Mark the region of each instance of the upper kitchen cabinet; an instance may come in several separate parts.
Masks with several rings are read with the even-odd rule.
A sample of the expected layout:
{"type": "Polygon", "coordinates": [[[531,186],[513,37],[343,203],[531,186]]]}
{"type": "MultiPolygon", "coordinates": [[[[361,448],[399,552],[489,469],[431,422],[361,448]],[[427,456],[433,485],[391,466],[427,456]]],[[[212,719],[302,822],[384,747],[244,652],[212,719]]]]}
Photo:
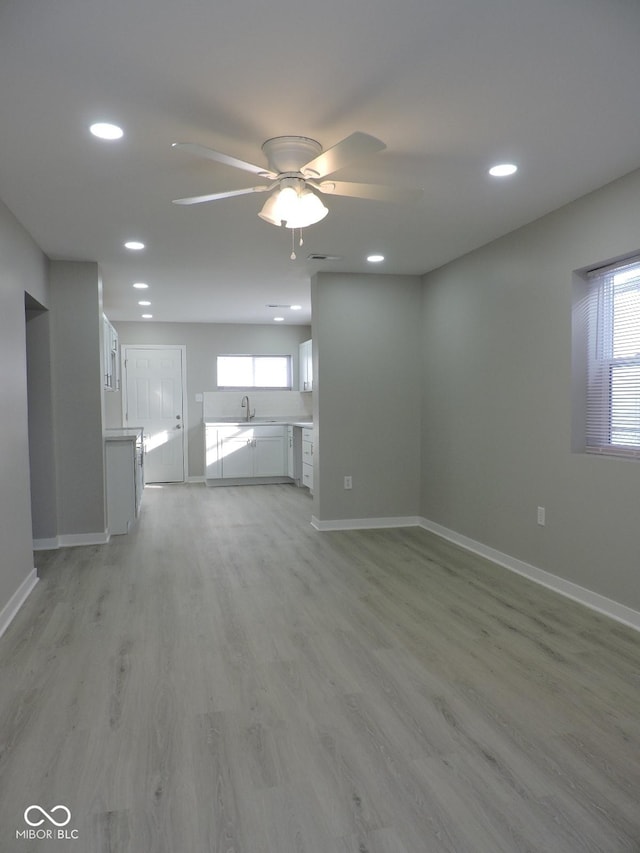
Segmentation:
{"type": "Polygon", "coordinates": [[[300,344],[299,351],[300,381],[300,391],[313,391],[313,385],[312,350],[312,340],[308,340],[300,344]]]}
{"type": "Polygon", "coordinates": [[[103,336],[104,358],[104,366],[103,385],[105,390],[112,391],[120,390],[120,365],[118,341],[118,335],[116,331],[109,321],[107,317],[103,315],[103,336]]]}

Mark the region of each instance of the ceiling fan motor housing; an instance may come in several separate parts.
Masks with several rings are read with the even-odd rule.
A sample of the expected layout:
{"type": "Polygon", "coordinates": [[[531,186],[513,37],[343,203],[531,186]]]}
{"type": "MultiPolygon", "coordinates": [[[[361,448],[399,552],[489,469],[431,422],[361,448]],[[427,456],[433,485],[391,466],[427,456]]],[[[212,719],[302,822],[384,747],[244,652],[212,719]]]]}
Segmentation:
{"type": "Polygon", "coordinates": [[[298,136],[284,136],[271,138],[263,143],[262,148],[268,161],[270,169],[278,174],[299,172],[304,165],[318,156],[322,151],[322,147],[319,142],[310,138],[298,136]]]}

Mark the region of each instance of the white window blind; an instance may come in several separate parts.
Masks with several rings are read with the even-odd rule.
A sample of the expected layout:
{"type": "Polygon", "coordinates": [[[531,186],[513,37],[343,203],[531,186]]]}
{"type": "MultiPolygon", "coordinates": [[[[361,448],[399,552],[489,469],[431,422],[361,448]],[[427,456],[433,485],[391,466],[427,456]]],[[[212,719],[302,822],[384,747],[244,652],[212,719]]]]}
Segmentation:
{"type": "Polygon", "coordinates": [[[588,370],[587,419],[587,449],[621,453],[635,456],[640,455],[640,256],[590,273],[589,284],[587,328],[588,370]]]}

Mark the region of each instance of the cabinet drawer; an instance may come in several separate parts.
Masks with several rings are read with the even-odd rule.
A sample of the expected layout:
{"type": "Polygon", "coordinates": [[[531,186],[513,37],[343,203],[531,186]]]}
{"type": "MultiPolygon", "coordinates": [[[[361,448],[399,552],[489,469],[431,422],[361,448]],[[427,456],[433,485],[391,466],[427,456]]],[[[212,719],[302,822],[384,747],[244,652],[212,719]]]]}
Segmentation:
{"type": "Polygon", "coordinates": [[[302,479],[303,485],[311,489],[313,488],[313,467],[308,464],[303,464],[302,469],[302,479]]]}
{"type": "Polygon", "coordinates": [[[313,428],[309,427],[303,427],[302,432],[302,437],[303,441],[313,442],[314,432],[313,428]]]}
{"type": "Polygon", "coordinates": [[[302,458],[303,464],[313,464],[313,442],[303,441],[302,444],[302,458]]]}
{"type": "Polygon", "coordinates": [[[267,437],[281,437],[284,439],[287,433],[287,427],[281,424],[271,424],[267,425],[256,425],[252,427],[254,433],[254,437],[258,438],[267,437]]]}

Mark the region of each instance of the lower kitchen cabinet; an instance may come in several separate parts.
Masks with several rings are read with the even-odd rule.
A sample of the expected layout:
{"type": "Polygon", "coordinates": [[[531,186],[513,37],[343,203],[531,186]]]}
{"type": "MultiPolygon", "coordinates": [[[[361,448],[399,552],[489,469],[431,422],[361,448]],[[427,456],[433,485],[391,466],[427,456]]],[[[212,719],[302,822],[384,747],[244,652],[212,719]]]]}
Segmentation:
{"type": "Polygon", "coordinates": [[[279,437],[271,436],[262,437],[258,436],[253,439],[254,457],[254,469],[253,476],[261,477],[264,476],[282,476],[286,475],[286,450],[284,429],[279,437]]]}
{"type": "Polygon", "coordinates": [[[221,478],[285,476],[286,472],[284,427],[253,427],[236,429],[227,435],[225,430],[220,430],[219,440],[222,466],[221,478]]]}
{"type": "Polygon", "coordinates": [[[206,426],[206,475],[208,480],[229,480],[275,478],[287,479],[287,426],[282,424],[268,425],[218,427],[206,426]]]}
{"type": "Polygon", "coordinates": [[[242,430],[238,434],[232,433],[225,435],[225,430],[219,430],[220,475],[222,478],[241,477],[253,477],[254,453],[252,443],[253,437],[246,434],[250,431],[242,430]]]}
{"type": "Polygon", "coordinates": [[[106,475],[107,521],[110,535],[127,534],[136,521],[139,515],[144,486],[143,465],[143,429],[121,429],[107,430],[105,437],[105,461],[106,475]]]}
{"type": "Polygon", "coordinates": [[[302,481],[303,485],[308,487],[313,492],[313,466],[314,444],[314,432],[312,428],[302,428],[302,481]]]}
{"type": "Polygon", "coordinates": [[[287,476],[295,480],[295,464],[294,441],[294,427],[290,425],[287,428],[287,476]]]}

